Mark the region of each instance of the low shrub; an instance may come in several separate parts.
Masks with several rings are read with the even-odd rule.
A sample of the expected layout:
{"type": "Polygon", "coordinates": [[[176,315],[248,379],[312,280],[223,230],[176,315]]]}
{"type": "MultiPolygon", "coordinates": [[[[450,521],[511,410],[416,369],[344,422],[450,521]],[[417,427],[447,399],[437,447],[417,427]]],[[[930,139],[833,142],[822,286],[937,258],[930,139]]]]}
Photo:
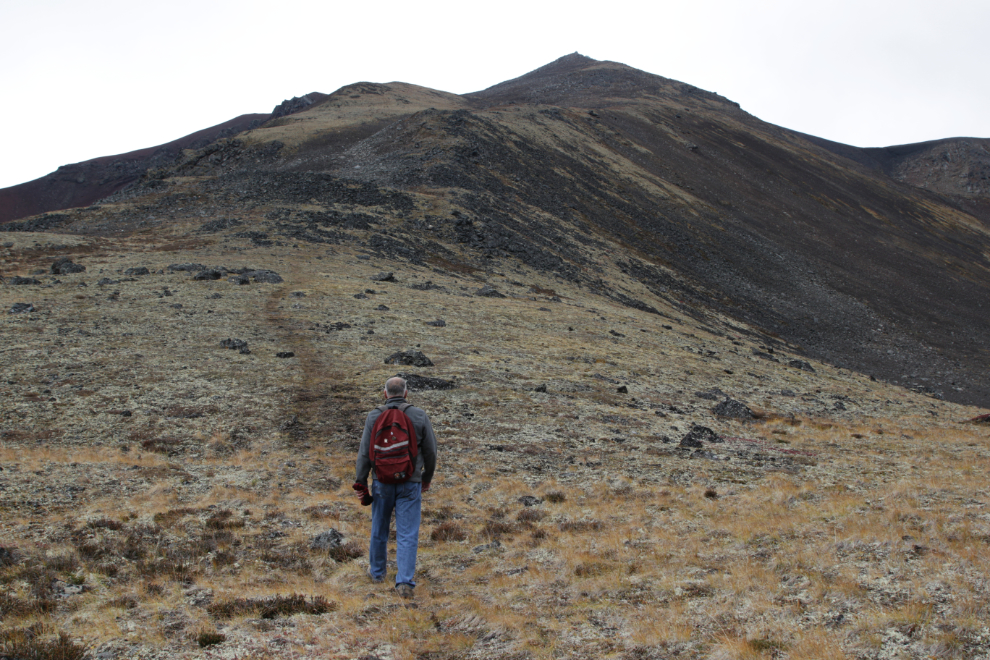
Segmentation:
{"type": "Polygon", "coordinates": [[[203,631],[197,634],[196,639],[198,645],[202,648],[219,644],[227,640],[224,634],[214,631],[203,631]]]}
{"type": "Polygon", "coordinates": [[[442,523],[433,529],[431,533],[431,540],[444,542],[449,541],[463,541],[467,539],[467,534],[459,524],[451,520],[442,523]]]}
{"type": "Polygon", "coordinates": [[[305,596],[298,594],[293,594],[289,596],[275,596],[267,598],[253,599],[240,598],[218,601],[207,606],[208,613],[219,619],[227,619],[243,615],[257,615],[264,619],[270,619],[298,614],[318,615],[337,610],[337,602],[329,601],[324,596],[314,596],[307,600],[305,596]]]}
{"type": "Polygon", "coordinates": [[[32,626],[28,628],[12,630],[0,630],[0,657],[37,660],[82,660],[85,655],[85,649],[74,643],[68,635],[62,632],[54,635],[42,626],[32,626]]]}

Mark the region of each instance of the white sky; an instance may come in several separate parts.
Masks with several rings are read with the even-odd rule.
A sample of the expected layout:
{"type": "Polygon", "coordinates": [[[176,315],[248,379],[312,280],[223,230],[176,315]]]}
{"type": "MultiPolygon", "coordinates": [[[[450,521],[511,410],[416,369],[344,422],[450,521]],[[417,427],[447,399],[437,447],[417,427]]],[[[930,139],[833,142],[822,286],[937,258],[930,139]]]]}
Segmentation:
{"type": "Polygon", "coordinates": [[[957,136],[990,137],[988,76],[990,4],[987,0],[697,0],[525,2],[508,0],[493,3],[325,0],[169,0],[0,0],[0,124],[3,128],[0,188],[37,178],[65,164],[161,144],[242,114],[269,112],[282,100],[314,91],[329,93],[349,83],[403,81],[456,93],[476,91],[517,76],[576,51],[595,59],[616,61],[722,94],[765,121],[856,146],[881,146],[957,136]]]}

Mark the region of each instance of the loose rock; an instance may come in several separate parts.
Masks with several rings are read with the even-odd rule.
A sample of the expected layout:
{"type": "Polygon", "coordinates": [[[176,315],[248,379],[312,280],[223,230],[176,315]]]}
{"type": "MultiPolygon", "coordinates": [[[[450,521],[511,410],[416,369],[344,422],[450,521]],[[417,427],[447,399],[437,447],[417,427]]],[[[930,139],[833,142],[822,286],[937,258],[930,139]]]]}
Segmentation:
{"type": "Polygon", "coordinates": [[[83,272],[86,270],[85,266],[73,263],[68,257],[61,257],[54,262],[51,267],[52,274],[61,275],[71,274],[83,272]]]}
{"type": "Polygon", "coordinates": [[[396,282],[393,272],[386,272],[382,271],[375,275],[370,278],[372,281],[383,282],[396,282]]]}
{"type": "Polygon", "coordinates": [[[15,276],[8,282],[12,285],[38,285],[42,283],[35,278],[15,276]]]}
{"type": "Polygon", "coordinates": [[[726,398],[711,411],[717,416],[738,419],[752,419],[755,417],[752,411],[744,404],[738,401],[732,399],[726,398]]]}
{"type": "Polygon", "coordinates": [[[193,279],[199,281],[214,280],[218,280],[222,277],[222,273],[218,270],[211,269],[207,269],[196,273],[193,277],[193,279]]]}
{"type": "Polygon", "coordinates": [[[125,275],[130,277],[141,276],[150,274],[149,268],[145,267],[138,267],[136,268],[128,268],[124,273],[125,275]]]}
{"type": "Polygon", "coordinates": [[[329,530],[321,533],[314,537],[311,543],[311,549],[329,551],[341,547],[344,542],[344,536],[333,527],[329,530]]]}
{"type": "Polygon", "coordinates": [[[27,303],[16,303],[10,308],[9,313],[13,314],[20,313],[28,313],[36,311],[33,304],[27,303]]]}
{"type": "Polygon", "coordinates": [[[276,355],[277,358],[291,358],[295,356],[294,352],[288,351],[286,352],[277,352],[276,355]]]}
{"type": "Polygon", "coordinates": [[[691,429],[681,440],[679,444],[683,447],[695,448],[699,448],[703,446],[703,442],[716,443],[722,442],[722,438],[709,428],[694,424],[691,429]]]}
{"type": "Polygon", "coordinates": [[[476,291],[475,295],[483,297],[496,298],[505,298],[506,296],[502,294],[492,287],[487,284],[481,288],[476,291]]]}
{"type": "Polygon", "coordinates": [[[398,373],[396,375],[406,380],[407,385],[410,390],[450,390],[456,388],[456,382],[452,380],[448,380],[440,378],[421,376],[417,374],[410,374],[398,373]]]}
{"type": "Polygon", "coordinates": [[[386,364],[423,367],[434,366],[434,363],[420,351],[411,350],[393,353],[383,361],[386,364]]]}
{"type": "Polygon", "coordinates": [[[426,322],[426,326],[439,327],[446,327],[446,322],[442,319],[437,319],[434,321],[426,322]]]}
{"type": "Polygon", "coordinates": [[[807,361],[799,360],[795,359],[788,362],[788,366],[806,371],[813,373],[816,373],[815,369],[807,361]]]}
{"type": "Polygon", "coordinates": [[[235,350],[242,350],[247,348],[247,342],[244,340],[233,338],[228,338],[220,342],[221,347],[228,349],[235,350]]]}

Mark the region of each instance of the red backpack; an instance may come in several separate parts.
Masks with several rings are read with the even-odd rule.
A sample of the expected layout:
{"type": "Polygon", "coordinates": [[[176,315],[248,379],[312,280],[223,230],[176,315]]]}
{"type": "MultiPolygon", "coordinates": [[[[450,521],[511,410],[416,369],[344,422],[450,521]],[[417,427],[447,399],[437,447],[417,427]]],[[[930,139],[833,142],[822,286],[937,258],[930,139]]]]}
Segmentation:
{"type": "Polygon", "coordinates": [[[404,411],[412,405],[406,402],[395,407],[379,406],[380,414],[373,425],[369,450],[369,457],[378,481],[388,484],[396,484],[408,481],[415,471],[418,446],[414,425],[404,411]]]}

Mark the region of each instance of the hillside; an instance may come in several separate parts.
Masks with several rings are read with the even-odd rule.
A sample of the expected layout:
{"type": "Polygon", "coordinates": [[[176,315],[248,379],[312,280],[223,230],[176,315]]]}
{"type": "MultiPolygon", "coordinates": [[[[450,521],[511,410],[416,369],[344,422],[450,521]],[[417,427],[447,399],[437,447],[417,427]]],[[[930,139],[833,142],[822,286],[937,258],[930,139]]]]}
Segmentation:
{"type": "Polygon", "coordinates": [[[491,89],[461,97],[403,83],[356,83],[328,95],[310,95],[259,127],[178,155],[95,205],[36,216],[2,226],[0,386],[0,656],[59,658],[510,658],[972,658],[990,653],[985,627],[990,450],[986,365],[987,224],[943,191],[927,190],[813,140],[761,122],[720,96],[618,64],[571,56],[491,89]],[[370,516],[350,490],[359,431],[387,376],[409,376],[413,402],[430,412],[438,436],[440,469],[424,503],[417,594],[412,604],[365,577],[370,516]]]}

